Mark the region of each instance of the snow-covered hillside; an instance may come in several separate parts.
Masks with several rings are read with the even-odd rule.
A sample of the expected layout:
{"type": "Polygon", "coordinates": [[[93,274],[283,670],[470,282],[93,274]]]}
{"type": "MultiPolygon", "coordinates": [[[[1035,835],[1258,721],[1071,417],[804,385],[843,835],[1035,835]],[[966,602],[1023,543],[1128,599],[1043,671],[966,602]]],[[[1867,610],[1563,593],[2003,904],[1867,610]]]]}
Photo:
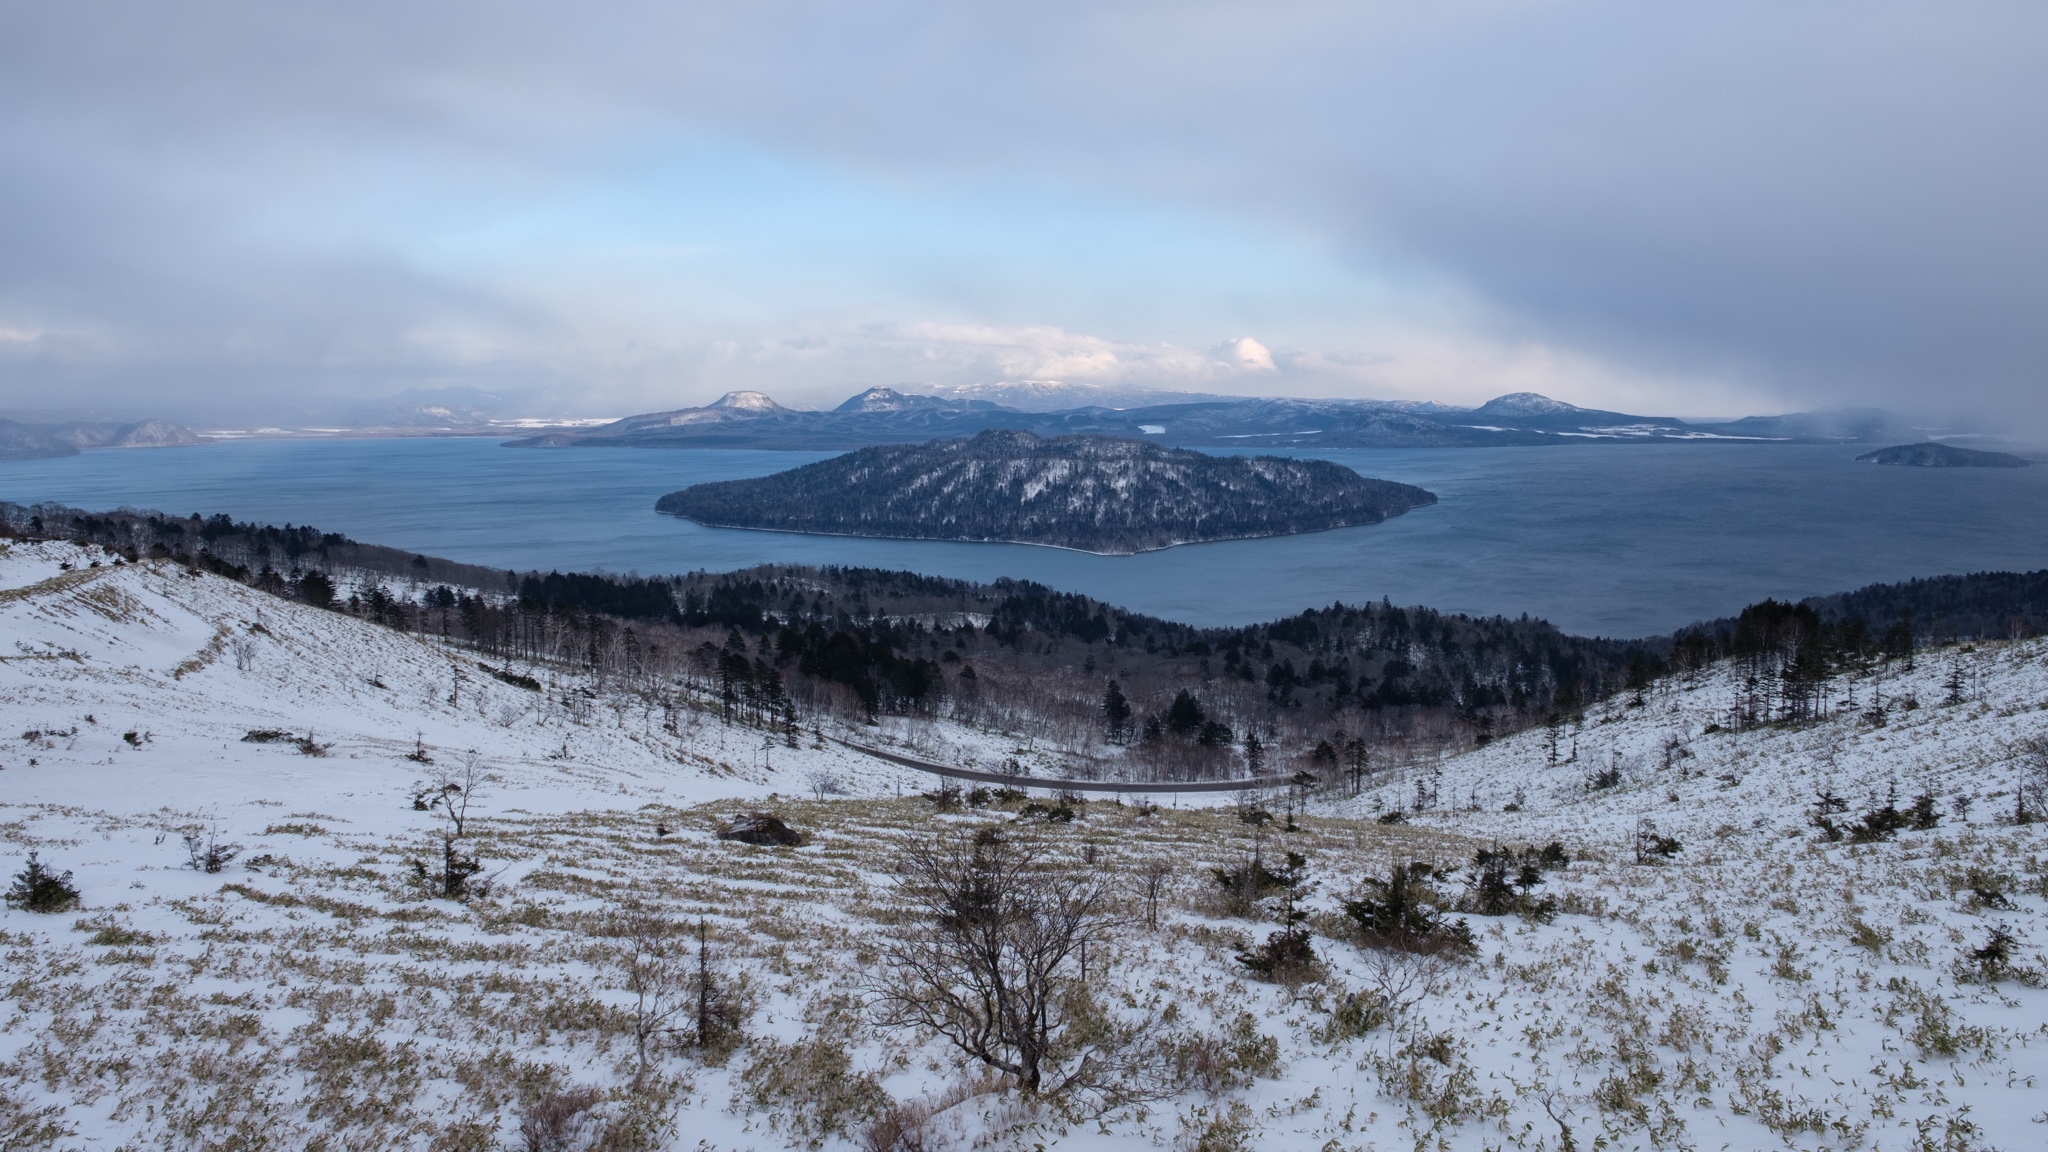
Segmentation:
{"type": "MultiPolygon", "coordinates": [[[[0,1147],[522,1148],[521,1123],[566,1107],[612,1147],[1466,1148],[2036,1148],[2048,1141],[2048,996],[2037,986],[2048,932],[2048,833],[2011,821],[2024,741],[2048,734],[2048,647],[2034,640],[1924,656],[1917,671],[1856,685],[1857,703],[1819,725],[1732,730],[1742,686],[1727,671],[1593,710],[1581,724],[1526,733],[1345,797],[1311,798],[1297,832],[1246,823],[1228,800],[1085,805],[1071,824],[1024,818],[1017,802],[941,810],[913,793],[930,783],[805,732],[796,749],[697,711],[535,668],[489,668],[464,652],[267,596],[237,583],[68,545],[13,543],[0,556],[0,853],[12,873],[31,851],[75,877],[82,909],[0,918],[11,1013],[0,1031],[0,1147]],[[1129,917],[1091,971],[1104,1033],[1150,1038],[1152,1093],[1099,1119],[1006,1092],[926,1035],[883,1025],[872,1010],[877,941],[904,918],[889,882],[899,846],[932,831],[991,826],[1121,884],[1129,917]],[[1366,879],[1413,860],[1435,864],[1446,896],[1463,891],[1475,850],[1558,842],[1575,860],[1534,887],[1554,916],[1467,916],[1479,954],[1456,965],[1362,947],[1339,910],[1366,879]],[[623,914],[705,923],[716,961],[752,1002],[742,1041],[730,1054],[663,1053],[638,1091],[623,914]],[[1254,851],[1304,857],[1319,973],[1285,984],[1255,981],[1234,955],[1274,929],[1222,900],[1212,875],[1254,851]],[[491,883],[466,901],[439,899],[417,877],[443,823],[414,803],[438,773],[471,763],[484,772],[467,841],[491,883]],[[1809,822],[1818,794],[1842,797],[1850,825],[1895,787],[1900,807],[1931,793],[1937,826],[1870,843],[1826,842],[1809,822]],[[798,849],[717,840],[723,820],[767,807],[810,836],[798,849]],[[1971,957],[1997,926],[2019,942],[1994,982],[1971,957]],[[240,850],[218,873],[194,867],[186,836],[240,850]],[[1156,930],[1131,880],[1150,871],[1164,878],[1156,930]],[[1638,861],[1646,835],[1677,842],[1638,861]]],[[[918,739],[959,756],[1008,754],[1001,735],[939,725],[918,739]]]]}
{"type": "Polygon", "coordinates": [[[70,804],[98,796],[137,811],[160,805],[190,814],[209,804],[239,805],[272,793],[295,804],[333,804],[348,796],[373,805],[406,793],[423,768],[402,758],[420,748],[442,757],[476,749],[490,759],[500,788],[535,810],[590,804],[596,795],[685,802],[771,792],[775,780],[823,769],[857,782],[873,762],[838,750],[762,748],[759,733],[740,735],[686,709],[667,712],[626,694],[606,695],[535,669],[496,668],[467,654],[166,563],[125,564],[97,548],[47,543],[11,546],[0,560],[0,697],[7,732],[41,732],[40,737],[0,744],[9,801],[70,804]],[[292,739],[250,744],[243,737],[260,729],[288,734],[292,739]],[[296,751],[298,737],[321,747],[318,757],[296,751]]]}

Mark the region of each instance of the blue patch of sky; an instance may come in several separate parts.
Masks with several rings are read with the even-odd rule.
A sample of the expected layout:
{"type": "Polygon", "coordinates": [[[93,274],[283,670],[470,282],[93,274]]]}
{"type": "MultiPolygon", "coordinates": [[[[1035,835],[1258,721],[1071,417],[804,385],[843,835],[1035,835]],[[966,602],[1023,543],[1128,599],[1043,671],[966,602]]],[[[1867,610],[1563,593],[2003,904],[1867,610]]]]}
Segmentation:
{"type": "Polygon", "coordinates": [[[395,252],[425,272],[527,293],[636,297],[647,307],[683,309],[702,323],[763,323],[798,314],[1055,325],[1090,334],[1200,346],[1253,329],[1265,340],[1323,340],[1398,306],[1416,288],[1357,265],[1312,235],[1289,232],[1250,217],[1121,197],[1034,176],[882,175],[772,151],[729,137],[665,138],[575,158],[559,173],[439,167],[418,157],[386,158],[340,191],[318,196],[324,225],[395,252]]]}

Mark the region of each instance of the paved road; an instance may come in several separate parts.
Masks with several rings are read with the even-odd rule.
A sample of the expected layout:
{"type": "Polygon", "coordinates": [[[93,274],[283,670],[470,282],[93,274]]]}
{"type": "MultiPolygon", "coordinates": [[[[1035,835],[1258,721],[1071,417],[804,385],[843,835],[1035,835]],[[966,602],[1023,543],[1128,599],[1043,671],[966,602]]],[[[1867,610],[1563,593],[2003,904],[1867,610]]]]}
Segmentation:
{"type": "Polygon", "coordinates": [[[1286,787],[1291,781],[1286,777],[1264,777],[1229,780],[1168,783],[1107,782],[1052,779],[990,772],[935,764],[834,738],[836,742],[855,751],[901,766],[947,778],[1014,787],[1087,792],[1148,793],[1227,792],[1286,787]]]}

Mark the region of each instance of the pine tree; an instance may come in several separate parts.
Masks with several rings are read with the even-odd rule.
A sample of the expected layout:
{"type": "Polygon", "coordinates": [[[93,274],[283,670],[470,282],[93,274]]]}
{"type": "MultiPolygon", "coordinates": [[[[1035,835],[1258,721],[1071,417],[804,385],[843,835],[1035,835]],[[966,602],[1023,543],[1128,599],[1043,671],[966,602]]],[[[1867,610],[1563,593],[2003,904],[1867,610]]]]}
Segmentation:
{"type": "Polygon", "coordinates": [[[13,884],[5,894],[5,901],[8,906],[38,913],[53,913],[65,911],[79,905],[79,892],[73,884],[71,872],[56,873],[42,865],[36,852],[31,851],[24,869],[15,876],[13,884]]]}
{"type": "Polygon", "coordinates": [[[1101,706],[1104,717],[1108,742],[1122,745],[1128,738],[1131,726],[1132,710],[1117,681],[1113,679],[1108,682],[1101,706]]]}

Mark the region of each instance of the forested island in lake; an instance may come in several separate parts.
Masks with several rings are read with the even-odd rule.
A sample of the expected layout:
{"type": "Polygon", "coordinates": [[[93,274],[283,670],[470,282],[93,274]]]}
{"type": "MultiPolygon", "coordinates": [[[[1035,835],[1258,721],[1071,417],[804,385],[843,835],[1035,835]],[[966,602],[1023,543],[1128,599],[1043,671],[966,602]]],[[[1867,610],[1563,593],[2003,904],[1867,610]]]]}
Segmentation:
{"type": "Polygon", "coordinates": [[[1964,467],[2019,468],[2029,466],[2029,461],[2013,454],[1964,448],[1937,442],[1924,442],[1889,447],[1855,457],[1857,461],[1882,465],[1947,468],[1964,467]]]}
{"type": "Polygon", "coordinates": [[[1374,523],[1436,501],[1435,495],[1419,487],[1369,478],[1329,461],[1266,456],[1215,456],[1138,441],[1092,436],[1041,437],[1024,431],[991,430],[971,438],[873,447],[769,476],[701,484],[661,497],[656,510],[712,526],[874,537],[1042,544],[1105,554],[1131,554],[1185,543],[1283,535],[1374,523]]]}

